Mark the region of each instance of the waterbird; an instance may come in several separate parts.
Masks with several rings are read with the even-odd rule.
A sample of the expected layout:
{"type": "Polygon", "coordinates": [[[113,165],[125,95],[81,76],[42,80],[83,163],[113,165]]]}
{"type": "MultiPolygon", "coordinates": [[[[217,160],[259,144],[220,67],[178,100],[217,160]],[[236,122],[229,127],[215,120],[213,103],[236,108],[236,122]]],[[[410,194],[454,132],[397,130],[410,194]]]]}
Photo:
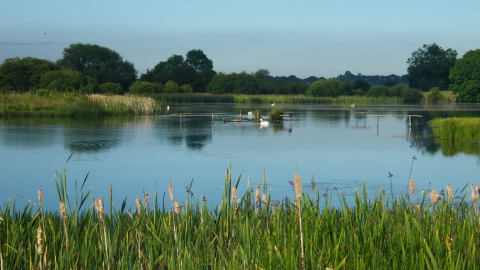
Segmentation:
{"type": "Polygon", "coordinates": [[[169,105],[168,106],[167,104],[166,109],[169,110],[169,105]]]}
{"type": "Polygon", "coordinates": [[[271,104],[271,106],[275,106],[275,102],[271,104]]]}
{"type": "Polygon", "coordinates": [[[390,178],[393,177],[393,173],[392,175],[390,171],[388,174],[389,179],[390,178]]]}
{"type": "Polygon", "coordinates": [[[254,112],[250,111],[246,114],[251,115],[253,115],[253,113],[254,112]]]}
{"type": "Polygon", "coordinates": [[[260,119],[260,122],[261,126],[266,126],[270,123],[269,122],[262,119],[260,119]]]}
{"type": "Polygon", "coordinates": [[[351,108],[354,108],[355,106],[355,104],[350,105],[351,108]]]}

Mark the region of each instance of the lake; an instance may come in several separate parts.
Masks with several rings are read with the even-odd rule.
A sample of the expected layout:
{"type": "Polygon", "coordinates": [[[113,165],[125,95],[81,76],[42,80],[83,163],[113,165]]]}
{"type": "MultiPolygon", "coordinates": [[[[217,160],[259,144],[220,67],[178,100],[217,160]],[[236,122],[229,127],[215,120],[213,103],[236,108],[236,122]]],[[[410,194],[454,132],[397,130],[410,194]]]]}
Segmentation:
{"type": "MultiPolygon", "coordinates": [[[[349,203],[353,202],[353,194],[365,183],[370,197],[384,189],[389,196],[392,192],[396,195],[407,192],[409,177],[414,180],[417,193],[422,189],[442,190],[450,183],[457,196],[466,185],[468,193],[470,184],[480,185],[478,145],[442,143],[431,137],[427,121],[436,117],[480,117],[480,106],[475,104],[405,105],[356,105],[354,109],[347,105],[275,105],[292,114],[292,120],[262,126],[255,122],[225,123],[221,119],[248,118],[247,112],[259,109],[265,119],[273,107],[269,105],[247,104],[171,104],[168,115],[137,117],[113,117],[98,119],[26,119],[20,118],[0,119],[0,208],[10,199],[22,207],[29,199],[38,206],[37,191],[43,189],[45,209],[57,211],[59,202],[53,176],[66,171],[70,200],[93,187],[92,196],[109,201],[111,184],[114,204],[118,209],[126,197],[128,208],[133,207],[136,196],[143,200],[143,192],[149,192],[151,202],[157,193],[160,205],[164,199],[169,208],[168,186],[172,180],[176,201],[183,202],[189,195],[185,189],[191,185],[194,200],[200,200],[204,195],[210,207],[216,206],[221,200],[225,175],[230,168],[235,182],[240,176],[239,193],[243,194],[248,187],[255,189],[265,179],[273,200],[280,200],[286,196],[294,198],[294,192],[289,183],[297,172],[301,175],[305,193],[312,192],[311,181],[315,182],[321,193],[327,193],[333,205],[339,205],[338,194],[343,194],[349,203]],[[411,117],[411,128],[407,115],[414,115],[422,117],[411,117]],[[80,187],[88,173],[85,187],[80,187]]],[[[89,199],[88,206],[94,201],[89,199]]]]}

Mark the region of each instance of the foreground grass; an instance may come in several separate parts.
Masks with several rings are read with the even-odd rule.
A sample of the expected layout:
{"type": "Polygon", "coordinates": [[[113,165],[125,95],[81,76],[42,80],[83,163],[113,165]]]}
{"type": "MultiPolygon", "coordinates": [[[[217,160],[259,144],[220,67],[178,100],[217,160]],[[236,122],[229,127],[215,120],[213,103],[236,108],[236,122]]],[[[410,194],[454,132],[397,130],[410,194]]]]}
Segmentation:
{"type": "Polygon", "coordinates": [[[336,192],[321,194],[312,178],[313,195],[308,196],[303,193],[301,175],[295,175],[295,182],[291,182],[294,197],[272,202],[264,180],[261,186],[247,188],[247,192],[240,196],[235,192],[241,180],[232,181],[231,173],[227,171],[221,205],[209,210],[204,199],[191,197],[181,204],[174,198],[174,187],[170,184],[167,198],[154,194],[153,199],[145,191],[143,199],[136,198],[136,209],[125,210],[126,199],[119,209],[110,202],[110,214],[105,213],[103,199],[89,199],[90,191],[72,201],[68,199],[66,187],[66,171],[57,173],[55,180],[60,202],[60,212],[46,212],[42,210],[43,195],[39,190],[39,207],[30,204],[22,209],[17,209],[14,202],[8,201],[0,213],[0,259],[3,269],[264,269],[477,269],[480,265],[480,254],[477,249],[480,239],[478,187],[474,187],[469,201],[465,195],[455,196],[448,185],[444,197],[431,190],[429,200],[424,191],[416,194],[413,181],[409,182],[410,194],[393,199],[383,192],[368,198],[365,185],[362,192],[355,195],[355,205],[349,206],[341,194],[336,192]],[[337,195],[344,201],[340,208],[329,206],[331,195],[337,195]]]}
{"type": "Polygon", "coordinates": [[[29,93],[15,94],[0,94],[0,117],[92,117],[122,115],[152,115],[160,112],[165,109],[165,100],[154,100],[153,98],[127,95],[123,96],[113,95],[101,95],[97,94],[89,95],[84,95],[73,93],[57,93],[47,96],[40,96],[29,93]]]}

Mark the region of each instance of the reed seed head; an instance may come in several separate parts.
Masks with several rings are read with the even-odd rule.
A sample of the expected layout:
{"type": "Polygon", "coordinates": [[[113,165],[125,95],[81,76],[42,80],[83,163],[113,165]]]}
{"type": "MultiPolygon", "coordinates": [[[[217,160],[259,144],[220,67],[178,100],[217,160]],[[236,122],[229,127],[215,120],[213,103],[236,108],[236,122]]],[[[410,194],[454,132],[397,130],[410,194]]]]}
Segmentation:
{"type": "Polygon", "coordinates": [[[104,220],[104,214],[103,203],[103,199],[101,198],[99,199],[95,199],[95,205],[97,212],[99,216],[102,221],[104,220]]]}
{"type": "Polygon", "coordinates": [[[41,188],[38,192],[37,191],[40,206],[43,206],[43,193],[41,188]]]}
{"type": "Polygon", "coordinates": [[[264,205],[267,205],[268,203],[267,196],[268,195],[264,194],[262,196],[262,201],[264,205]]]}
{"type": "Polygon", "coordinates": [[[415,194],[415,187],[413,179],[410,179],[409,181],[409,185],[410,191],[412,194],[415,194]]]}
{"type": "Polygon", "coordinates": [[[260,185],[258,185],[256,190],[255,197],[255,204],[259,204],[260,200],[260,185]]]}
{"type": "Polygon", "coordinates": [[[301,178],[299,174],[295,174],[294,178],[295,180],[295,188],[296,196],[297,198],[301,198],[302,196],[302,191],[301,178]]]}
{"type": "Polygon", "coordinates": [[[148,209],[149,203],[149,197],[148,192],[145,192],[144,194],[145,200],[145,204],[148,209]]]}
{"type": "Polygon", "coordinates": [[[66,218],[66,211],[65,204],[62,200],[60,203],[60,210],[61,214],[64,219],[66,218]]]}
{"type": "Polygon", "coordinates": [[[447,193],[449,198],[452,199],[454,198],[451,185],[449,183],[447,186],[447,193]]]}
{"type": "Polygon", "coordinates": [[[237,191],[236,187],[232,187],[232,202],[235,202],[236,200],[237,195],[237,191]]]}
{"type": "Polygon", "coordinates": [[[42,236],[43,231],[41,227],[39,226],[37,229],[37,243],[36,241],[37,249],[37,253],[41,256],[43,253],[42,236]]]}
{"type": "Polygon", "coordinates": [[[425,195],[425,190],[422,189],[421,194],[423,198],[425,195]]]}
{"type": "Polygon", "coordinates": [[[435,191],[437,190],[431,190],[430,193],[430,198],[433,203],[437,203],[440,198],[440,195],[435,191]]]}
{"type": "Polygon", "coordinates": [[[170,180],[169,189],[169,194],[171,202],[173,203],[174,199],[173,194],[173,190],[172,183],[170,180]]]}
{"type": "Polygon", "coordinates": [[[177,201],[175,201],[175,213],[179,214],[178,213],[180,212],[180,207],[177,201]]]}
{"type": "Polygon", "coordinates": [[[141,203],[139,198],[137,197],[135,201],[136,205],[137,212],[140,213],[141,207],[141,203]]]}

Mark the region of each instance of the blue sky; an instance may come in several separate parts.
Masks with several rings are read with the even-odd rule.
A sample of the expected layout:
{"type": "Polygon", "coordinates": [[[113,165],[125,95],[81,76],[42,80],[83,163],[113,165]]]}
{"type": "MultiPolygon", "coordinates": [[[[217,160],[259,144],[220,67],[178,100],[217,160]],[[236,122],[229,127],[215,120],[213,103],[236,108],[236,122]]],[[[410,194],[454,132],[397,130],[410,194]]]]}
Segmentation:
{"type": "Polygon", "coordinates": [[[467,51],[480,48],[480,1],[444,1],[410,1],[362,0],[352,1],[287,1],[251,0],[233,1],[229,0],[163,1],[92,0],[74,1],[20,1],[1,1],[0,18],[0,61],[10,58],[30,56],[55,61],[62,57],[62,50],[73,43],[90,43],[110,48],[135,65],[139,75],[174,54],[186,55],[190,49],[201,49],[214,63],[214,69],[218,72],[252,72],[261,68],[268,69],[273,76],[284,76],[295,75],[301,78],[311,76],[336,77],[348,70],[355,74],[374,75],[407,74],[407,60],[421,45],[436,43],[445,49],[456,49],[460,57],[467,51]]]}

